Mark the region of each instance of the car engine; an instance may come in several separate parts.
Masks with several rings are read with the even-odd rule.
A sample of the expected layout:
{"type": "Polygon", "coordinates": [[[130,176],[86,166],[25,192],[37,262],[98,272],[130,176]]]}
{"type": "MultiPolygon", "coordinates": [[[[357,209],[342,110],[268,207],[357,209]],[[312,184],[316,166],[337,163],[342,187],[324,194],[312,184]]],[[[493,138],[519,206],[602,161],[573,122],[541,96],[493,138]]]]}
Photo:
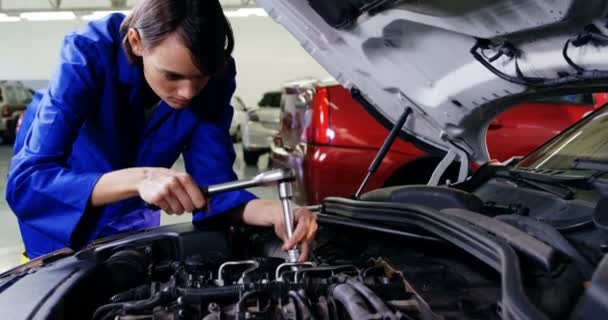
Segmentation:
{"type": "MultiPolygon", "coordinates": [[[[498,179],[473,193],[447,188],[411,186],[370,193],[360,199],[328,198],[323,202],[323,211],[318,213],[319,229],[310,253],[310,262],[286,263],[287,253],[280,249],[282,244],[272,230],[232,224],[220,218],[201,224],[184,223],[100,240],[78,252],[67,251],[35,260],[5,275],[0,281],[0,305],[6,319],[31,319],[34,313],[41,319],[118,319],[122,320],[209,319],[514,319],[564,319],[576,313],[587,299],[585,290],[595,266],[601,258],[601,246],[606,243],[606,234],[587,222],[581,227],[581,218],[588,218],[592,212],[576,209],[582,216],[551,214],[549,219],[543,217],[543,203],[550,203],[524,188],[515,189],[498,179]],[[525,211],[514,203],[501,203],[491,196],[507,193],[515,198],[535,197],[525,211]],[[31,303],[18,304],[13,301],[32,301],[39,307],[32,312],[31,303]]],[[[563,201],[563,213],[581,206],[580,201],[563,201]]]]}
{"type": "MultiPolygon", "coordinates": [[[[211,259],[198,255],[192,255],[181,261],[173,261],[147,265],[150,282],[113,295],[108,303],[98,308],[93,315],[93,319],[266,319],[402,319],[419,318],[421,312],[425,311],[424,304],[408,285],[400,272],[381,259],[370,260],[364,265],[345,264],[341,265],[318,265],[312,262],[298,263],[285,263],[282,258],[263,257],[217,264],[211,259]]],[[[114,270],[132,268],[141,262],[141,254],[136,251],[125,250],[116,254],[105,263],[114,270]]]]}

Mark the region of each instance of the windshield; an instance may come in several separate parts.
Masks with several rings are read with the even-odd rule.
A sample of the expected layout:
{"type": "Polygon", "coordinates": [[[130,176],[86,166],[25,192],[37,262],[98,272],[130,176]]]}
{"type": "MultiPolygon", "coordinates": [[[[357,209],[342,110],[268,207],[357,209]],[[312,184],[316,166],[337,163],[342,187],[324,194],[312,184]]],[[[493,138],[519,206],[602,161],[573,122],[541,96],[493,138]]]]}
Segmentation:
{"type": "Polygon", "coordinates": [[[520,161],[517,167],[521,168],[536,169],[561,170],[568,170],[574,167],[575,160],[580,159],[602,162],[608,162],[608,107],[606,106],[598,111],[588,116],[584,119],[555,138],[520,161]]]}

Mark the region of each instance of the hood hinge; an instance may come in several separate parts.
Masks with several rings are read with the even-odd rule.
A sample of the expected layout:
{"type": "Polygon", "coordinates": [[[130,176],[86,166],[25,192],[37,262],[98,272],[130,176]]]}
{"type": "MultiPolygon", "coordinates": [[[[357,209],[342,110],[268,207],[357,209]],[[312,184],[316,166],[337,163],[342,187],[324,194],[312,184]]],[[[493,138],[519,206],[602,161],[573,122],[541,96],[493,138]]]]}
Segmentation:
{"type": "Polygon", "coordinates": [[[445,173],[452,163],[456,161],[460,162],[459,169],[458,180],[455,182],[463,182],[467,177],[469,169],[469,156],[465,151],[450,143],[450,148],[445,156],[437,166],[434,171],[427,185],[432,186],[438,186],[441,178],[445,173]]]}

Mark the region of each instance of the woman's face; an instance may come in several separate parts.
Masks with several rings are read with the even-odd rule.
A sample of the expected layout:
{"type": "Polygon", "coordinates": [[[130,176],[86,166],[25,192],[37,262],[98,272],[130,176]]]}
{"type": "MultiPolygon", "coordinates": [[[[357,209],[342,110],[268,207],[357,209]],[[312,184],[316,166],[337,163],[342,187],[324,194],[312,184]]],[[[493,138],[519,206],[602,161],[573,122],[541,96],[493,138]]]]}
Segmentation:
{"type": "Polygon", "coordinates": [[[138,33],[135,29],[131,29],[128,35],[128,39],[134,54],[141,57],[143,61],[143,68],[144,76],[149,86],[155,94],[173,108],[177,109],[181,109],[187,106],[193,98],[201,92],[209,81],[209,77],[202,74],[192,60],[191,54],[189,50],[182,42],[179,36],[175,33],[171,34],[165,38],[154,47],[144,49],[138,33]]]}

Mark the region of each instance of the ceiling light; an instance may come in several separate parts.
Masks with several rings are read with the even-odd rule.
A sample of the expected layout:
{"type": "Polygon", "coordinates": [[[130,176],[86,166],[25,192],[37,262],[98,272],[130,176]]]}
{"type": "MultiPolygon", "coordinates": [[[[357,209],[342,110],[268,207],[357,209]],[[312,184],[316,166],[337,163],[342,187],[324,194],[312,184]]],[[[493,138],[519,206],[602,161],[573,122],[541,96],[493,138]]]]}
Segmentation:
{"type": "Polygon", "coordinates": [[[225,16],[230,18],[243,17],[257,16],[260,17],[267,17],[268,15],[264,9],[260,8],[240,8],[240,9],[229,11],[224,11],[225,16]]]}
{"type": "Polygon", "coordinates": [[[115,11],[109,10],[107,11],[95,11],[88,15],[85,15],[81,17],[83,20],[87,20],[88,21],[100,19],[105,17],[108,15],[115,13],[121,13],[125,15],[126,15],[130,14],[131,10],[121,10],[115,11]]]}
{"type": "Polygon", "coordinates": [[[72,20],[76,19],[76,15],[71,11],[50,11],[48,12],[25,12],[20,14],[21,18],[31,21],[47,21],[68,20],[72,20]]]}
{"type": "Polygon", "coordinates": [[[20,17],[12,16],[8,16],[8,15],[4,13],[0,13],[0,22],[16,22],[21,21],[21,19],[20,17]]]}

